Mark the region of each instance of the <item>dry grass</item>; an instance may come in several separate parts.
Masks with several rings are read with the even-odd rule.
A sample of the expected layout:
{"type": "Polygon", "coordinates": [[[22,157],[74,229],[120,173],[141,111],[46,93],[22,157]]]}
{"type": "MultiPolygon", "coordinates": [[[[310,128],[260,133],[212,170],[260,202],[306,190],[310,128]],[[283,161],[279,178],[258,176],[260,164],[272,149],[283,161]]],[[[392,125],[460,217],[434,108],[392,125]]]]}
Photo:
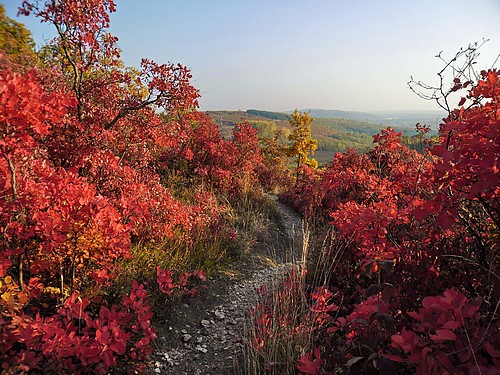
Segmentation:
{"type": "MultiPolygon", "coordinates": [[[[241,254],[249,254],[259,241],[265,241],[265,237],[270,232],[269,228],[277,221],[280,213],[272,199],[258,192],[254,193],[249,191],[230,201],[222,198],[220,203],[225,209],[223,213],[224,226],[218,231],[209,230],[191,233],[187,236],[180,232],[174,238],[166,238],[159,242],[137,243],[132,246],[130,258],[122,260],[120,264],[120,271],[116,278],[113,286],[112,295],[128,290],[133,280],[147,284],[151,301],[153,306],[164,306],[168,297],[158,291],[156,270],[158,265],[163,269],[172,271],[174,276],[186,272],[191,272],[195,270],[204,270],[209,277],[219,273],[231,272],[241,254]],[[235,233],[235,238],[228,234],[235,233]]],[[[156,315],[161,315],[161,311],[155,311],[156,315]]]]}
{"type": "Polygon", "coordinates": [[[258,242],[266,242],[269,238],[271,225],[281,220],[281,213],[273,200],[269,197],[259,192],[252,192],[249,187],[239,198],[230,202],[227,202],[231,209],[228,215],[227,219],[230,224],[237,232],[237,236],[234,245],[234,250],[233,255],[252,252],[258,242]]]}
{"type": "Polygon", "coordinates": [[[300,258],[294,261],[295,265],[285,276],[277,274],[275,282],[264,291],[258,294],[256,303],[248,315],[244,334],[245,340],[245,352],[244,365],[240,372],[248,375],[261,374],[292,374],[297,373],[297,361],[302,355],[312,352],[314,347],[317,333],[310,328],[317,326],[318,315],[311,310],[310,292],[321,286],[328,286],[340,261],[343,257],[343,248],[339,246],[332,232],[324,233],[322,242],[316,243],[310,238],[310,232],[307,227],[302,230],[302,236],[300,258]]]}
{"type": "MultiPolygon", "coordinates": [[[[309,310],[305,286],[305,275],[304,271],[308,253],[309,232],[304,229],[301,253],[301,259],[288,259],[294,266],[284,274],[277,269],[274,281],[269,285],[261,288],[257,295],[256,303],[247,315],[244,335],[245,339],[244,366],[241,370],[244,374],[290,374],[295,373],[296,360],[302,355],[312,350],[313,334],[306,329],[311,325],[313,317],[309,310]]],[[[287,254],[295,254],[294,248],[287,254]]]]}

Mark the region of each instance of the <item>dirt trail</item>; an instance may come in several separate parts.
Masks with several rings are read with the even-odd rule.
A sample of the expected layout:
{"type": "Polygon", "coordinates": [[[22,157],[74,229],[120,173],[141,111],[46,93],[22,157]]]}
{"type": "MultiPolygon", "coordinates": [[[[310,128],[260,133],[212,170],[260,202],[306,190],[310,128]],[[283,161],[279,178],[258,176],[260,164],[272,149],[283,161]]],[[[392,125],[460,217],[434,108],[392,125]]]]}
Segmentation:
{"type": "Polygon", "coordinates": [[[300,217],[290,209],[280,203],[274,198],[280,214],[275,233],[265,236],[266,240],[256,245],[251,254],[242,257],[234,266],[235,271],[210,280],[208,287],[201,295],[175,307],[170,319],[158,329],[157,348],[152,356],[151,373],[166,374],[197,374],[201,375],[238,374],[243,372],[243,335],[245,319],[245,313],[254,302],[256,297],[256,289],[264,285],[270,286],[283,277],[293,264],[300,262],[302,230],[300,217]]]}

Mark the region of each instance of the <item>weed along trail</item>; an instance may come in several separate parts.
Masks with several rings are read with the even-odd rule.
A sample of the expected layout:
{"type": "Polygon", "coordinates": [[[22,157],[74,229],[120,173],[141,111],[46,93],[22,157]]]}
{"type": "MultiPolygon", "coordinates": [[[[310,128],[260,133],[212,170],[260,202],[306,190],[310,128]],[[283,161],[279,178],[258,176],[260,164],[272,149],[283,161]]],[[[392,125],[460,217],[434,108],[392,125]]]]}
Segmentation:
{"type": "Polygon", "coordinates": [[[150,365],[150,373],[169,374],[235,374],[244,373],[244,364],[246,316],[257,299],[257,290],[263,287],[268,289],[283,279],[293,265],[301,263],[302,237],[302,227],[301,218],[289,208],[277,201],[276,197],[270,195],[269,204],[271,211],[268,216],[268,229],[260,234],[252,249],[234,261],[232,268],[209,280],[208,287],[200,296],[182,301],[173,309],[170,317],[158,329],[158,337],[150,365]]]}

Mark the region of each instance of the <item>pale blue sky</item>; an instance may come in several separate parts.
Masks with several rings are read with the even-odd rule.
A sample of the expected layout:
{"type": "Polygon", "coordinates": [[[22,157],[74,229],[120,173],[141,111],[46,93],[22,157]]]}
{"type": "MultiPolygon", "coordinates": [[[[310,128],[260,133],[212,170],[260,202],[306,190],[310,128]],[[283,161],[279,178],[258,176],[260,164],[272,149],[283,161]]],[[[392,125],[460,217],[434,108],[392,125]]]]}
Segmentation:
{"type": "MultiPolygon", "coordinates": [[[[445,56],[453,56],[458,49],[483,38],[491,39],[482,49],[478,67],[489,67],[500,52],[500,0],[258,0],[117,0],[117,12],[112,15],[110,31],[118,38],[126,65],[137,66],[143,56],[159,62],[179,62],[191,68],[194,77],[193,83],[201,92],[200,109],[247,109],[252,108],[282,111],[298,108],[316,108],[365,111],[392,110],[436,109],[436,104],[420,99],[408,89],[406,83],[411,76],[433,84],[442,65],[434,56],[442,50],[445,56]]],[[[35,40],[39,45],[54,35],[50,27],[41,27],[37,19],[22,17],[16,19],[33,31],[35,40]]],[[[1,0],[6,6],[7,15],[14,18],[21,0],[1,0]]]]}

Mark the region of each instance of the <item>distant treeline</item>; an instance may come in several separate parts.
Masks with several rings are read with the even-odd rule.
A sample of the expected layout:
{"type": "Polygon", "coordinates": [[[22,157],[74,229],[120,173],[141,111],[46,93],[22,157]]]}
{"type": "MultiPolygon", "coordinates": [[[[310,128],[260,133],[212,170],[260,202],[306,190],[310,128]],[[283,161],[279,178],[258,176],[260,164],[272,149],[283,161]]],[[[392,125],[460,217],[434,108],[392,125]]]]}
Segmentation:
{"type": "Polygon", "coordinates": [[[248,114],[276,120],[287,120],[288,118],[286,114],[282,113],[266,111],[260,110],[250,109],[246,111],[248,114]]]}
{"type": "MultiPolygon", "coordinates": [[[[390,125],[386,124],[345,118],[316,118],[311,126],[312,137],[318,141],[318,152],[328,154],[328,160],[318,157],[320,164],[328,161],[335,152],[342,152],[349,148],[353,148],[362,153],[373,146],[373,136],[390,125]]],[[[250,109],[245,111],[210,111],[206,112],[220,125],[223,133],[229,136],[231,128],[242,120],[249,122],[254,128],[258,129],[260,137],[271,138],[277,130],[281,131],[285,140],[290,132],[287,114],[262,110],[250,109]]],[[[403,142],[407,147],[421,151],[423,146],[419,138],[412,129],[397,126],[393,126],[394,130],[403,132],[403,142]]],[[[429,135],[433,136],[434,132],[429,135]]]]}

